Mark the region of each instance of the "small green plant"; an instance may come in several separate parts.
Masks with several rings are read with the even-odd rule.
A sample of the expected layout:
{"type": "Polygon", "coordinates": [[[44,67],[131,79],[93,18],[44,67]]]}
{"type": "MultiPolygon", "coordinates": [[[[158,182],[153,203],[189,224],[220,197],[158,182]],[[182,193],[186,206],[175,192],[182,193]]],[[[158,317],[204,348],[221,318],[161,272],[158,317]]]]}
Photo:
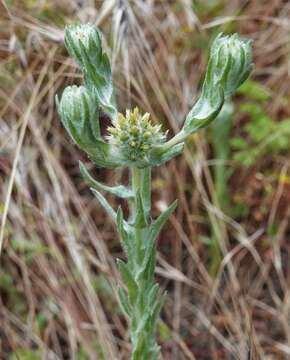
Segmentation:
{"type": "Polygon", "coordinates": [[[290,119],[286,118],[278,122],[269,116],[263,107],[268,101],[272,94],[266,87],[254,81],[248,80],[239,88],[239,93],[244,95],[245,100],[239,107],[239,113],[245,114],[250,119],[243,128],[243,135],[234,137],[230,140],[230,144],[233,151],[233,159],[244,166],[253,166],[260,158],[269,154],[281,154],[286,153],[289,149],[290,119]]]}
{"type": "Polygon", "coordinates": [[[94,194],[116,224],[127,261],[117,260],[118,266],[125,288],[120,287],[118,291],[121,307],[129,319],[132,350],[131,360],[153,360],[159,357],[159,348],[156,341],[156,325],[165,296],[154,281],[154,274],[156,258],[156,239],[162,227],[177,205],[176,200],[154,221],[150,216],[151,204],[151,169],[166,162],[182,152],[186,138],[193,133],[207,126],[217,117],[226,99],[230,97],[249,75],[252,66],[251,43],[247,40],[241,40],[238,35],[226,36],[220,34],[213,43],[211,50],[205,78],[200,97],[186,117],[184,125],[178,134],[167,141],[167,133],[161,130],[161,126],[153,124],[148,113],[142,113],[138,108],[126,111],[125,115],[118,113],[115,101],[111,70],[107,55],[103,52],[100,32],[91,24],[68,26],[65,31],[65,44],[69,53],[79,65],[84,76],[84,86],[68,86],[64,91],[60,101],[56,98],[59,113],[63,124],[76,144],[87,153],[90,158],[97,166],[106,168],[129,167],[131,180],[128,186],[119,185],[110,187],[93,179],[81,162],[80,170],[85,180],[89,183],[94,194]],[[100,191],[105,191],[128,201],[130,212],[129,218],[125,220],[121,206],[115,211],[100,191]],[[100,112],[104,112],[111,117],[112,124],[107,130],[107,136],[103,137],[100,130],[99,117],[100,112]]]}

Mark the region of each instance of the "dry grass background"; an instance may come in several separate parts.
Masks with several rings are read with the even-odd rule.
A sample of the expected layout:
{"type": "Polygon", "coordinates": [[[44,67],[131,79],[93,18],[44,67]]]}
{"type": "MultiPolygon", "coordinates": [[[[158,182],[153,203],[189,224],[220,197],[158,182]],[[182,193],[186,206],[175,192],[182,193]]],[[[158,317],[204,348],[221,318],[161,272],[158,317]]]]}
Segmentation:
{"type": "MultiPolygon", "coordinates": [[[[252,78],[271,90],[271,96],[263,106],[264,110],[276,123],[290,116],[289,99],[290,2],[281,0],[230,1],[150,0],[59,1],[12,0],[0,3],[0,186],[1,246],[3,241],[0,275],[0,359],[107,359],[128,359],[129,346],[126,322],[119,309],[113,285],[118,281],[114,258],[122,255],[114,228],[80,177],[78,167],[78,158],[90,163],[70,141],[62,127],[55,110],[54,95],[61,92],[66,85],[80,81],[80,74],[75,64],[69,59],[62,42],[64,25],[76,20],[93,22],[101,28],[107,40],[106,47],[112,61],[120,109],[136,105],[151,113],[173,132],[178,129],[198,92],[207,59],[208,43],[219,30],[236,31],[254,40],[255,66],[252,78]]],[[[204,359],[290,359],[290,295],[289,240],[290,196],[289,153],[266,153],[247,167],[231,160],[228,164],[233,173],[227,185],[231,201],[247,208],[246,214],[226,213],[220,210],[216,201],[213,177],[214,155],[212,151],[212,132],[206,131],[191,138],[184,155],[154,171],[153,192],[156,214],[173,199],[179,198],[179,207],[160,237],[157,273],[158,280],[169,292],[158,331],[163,360],[204,359]],[[216,277],[209,274],[210,255],[206,239],[210,238],[213,227],[222,249],[222,262],[216,277]]],[[[243,129],[249,120],[246,114],[235,111],[231,136],[244,136],[243,129]]],[[[95,169],[98,178],[111,183],[127,177],[126,173],[95,169]]],[[[235,98],[237,106],[245,100],[245,94],[235,98]]]]}

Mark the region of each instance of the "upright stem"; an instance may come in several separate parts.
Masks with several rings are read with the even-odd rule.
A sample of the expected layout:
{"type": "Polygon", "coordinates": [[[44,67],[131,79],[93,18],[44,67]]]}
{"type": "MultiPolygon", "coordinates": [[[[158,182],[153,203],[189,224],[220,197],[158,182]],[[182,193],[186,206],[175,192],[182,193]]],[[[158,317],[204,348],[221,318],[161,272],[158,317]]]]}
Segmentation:
{"type": "MultiPolygon", "coordinates": [[[[130,317],[130,329],[132,348],[131,360],[157,360],[159,353],[159,348],[156,342],[156,325],[160,300],[158,293],[158,287],[154,282],[155,254],[152,258],[151,263],[144,269],[144,260],[146,253],[146,244],[148,243],[149,225],[142,227],[138,227],[134,225],[134,243],[136,258],[134,262],[133,274],[137,287],[137,299],[132,307],[132,313],[130,317]]],[[[135,167],[131,169],[131,182],[133,191],[135,195],[131,210],[131,221],[136,220],[139,205],[137,198],[139,192],[141,199],[147,225],[149,223],[151,203],[151,168],[139,169],[135,167]]]]}
{"type": "Polygon", "coordinates": [[[149,218],[151,207],[151,168],[149,167],[141,169],[132,166],[131,171],[131,178],[132,188],[134,192],[135,196],[139,190],[142,200],[147,219],[149,218]]]}
{"type": "MultiPolygon", "coordinates": [[[[131,169],[132,177],[132,188],[135,196],[134,198],[134,202],[132,207],[132,211],[131,218],[135,223],[135,217],[137,213],[137,193],[139,192],[141,196],[142,201],[143,201],[142,197],[143,179],[143,169],[139,169],[135,167],[131,169]]],[[[134,231],[135,242],[136,250],[136,255],[137,264],[140,265],[142,254],[142,229],[135,226],[134,231]]]]}

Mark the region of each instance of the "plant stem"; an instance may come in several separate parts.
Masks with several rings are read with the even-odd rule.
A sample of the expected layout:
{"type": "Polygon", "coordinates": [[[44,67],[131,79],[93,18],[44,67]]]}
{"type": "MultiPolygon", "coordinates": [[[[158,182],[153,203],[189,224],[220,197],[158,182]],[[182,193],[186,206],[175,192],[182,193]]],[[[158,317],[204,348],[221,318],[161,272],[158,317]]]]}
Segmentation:
{"type": "MultiPolygon", "coordinates": [[[[147,220],[150,214],[151,206],[151,168],[149,167],[141,169],[132,166],[131,171],[131,177],[132,189],[135,195],[136,195],[139,190],[141,196],[147,220]]],[[[136,205],[132,210],[136,210],[136,205]]],[[[135,214],[135,211],[132,213],[135,214]]]]}
{"type": "Polygon", "coordinates": [[[131,169],[131,178],[132,188],[135,195],[134,203],[131,208],[132,213],[130,218],[136,220],[138,209],[138,195],[139,193],[143,205],[146,224],[144,227],[140,227],[134,226],[134,239],[136,258],[134,262],[133,276],[137,286],[137,292],[136,301],[132,307],[132,314],[130,318],[130,329],[132,348],[131,360],[157,360],[159,353],[159,348],[156,342],[156,324],[158,310],[161,306],[160,296],[157,293],[157,285],[154,285],[154,271],[155,265],[156,251],[154,248],[154,255],[152,259],[152,263],[150,269],[144,267],[143,261],[146,253],[146,245],[148,240],[149,226],[148,224],[150,216],[151,198],[151,168],[139,169],[135,167],[131,169]]]}
{"type": "Polygon", "coordinates": [[[162,144],[162,146],[163,150],[167,150],[180,143],[184,142],[188,136],[188,134],[183,130],[182,130],[172,138],[169,140],[164,144],[162,144]]]}

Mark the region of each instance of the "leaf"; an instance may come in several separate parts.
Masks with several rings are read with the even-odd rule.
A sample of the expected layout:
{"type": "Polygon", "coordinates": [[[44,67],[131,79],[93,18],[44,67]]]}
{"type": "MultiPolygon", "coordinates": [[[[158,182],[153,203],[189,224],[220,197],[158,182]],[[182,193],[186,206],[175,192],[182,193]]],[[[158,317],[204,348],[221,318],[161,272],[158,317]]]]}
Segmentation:
{"type": "Polygon", "coordinates": [[[85,71],[84,76],[86,85],[89,89],[93,91],[103,109],[107,111],[114,117],[117,111],[114,104],[113,95],[113,87],[111,74],[111,70],[109,60],[106,54],[103,54],[99,63],[97,64],[92,63],[89,57],[83,44],[80,41],[80,46],[82,51],[85,71]]]}
{"type": "Polygon", "coordinates": [[[177,200],[175,200],[164,212],[160,214],[158,218],[151,224],[148,239],[146,246],[145,253],[145,255],[142,266],[142,270],[139,276],[142,276],[142,272],[144,274],[150,263],[154,267],[154,261],[153,263],[154,258],[155,248],[155,241],[160,231],[167,220],[173,212],[175,209],[177,205],[177,200]]]}
{"type": "Polygon", "coordinates": [[[136,193],[136,214],[135,218],[134,225],[136,228],[144,228],[147,226],[147,222],[146,215],[144,209],[142,200],[141,195],[139,189],[136,193]]]}
{"type": "Polygon", "coordinates": [[[165,291],[160,297],[160,298],[155,304],[152,308],[151,313],[152,314],[151,317],[152,321],[154,324],[156,323],[162,307],[164,304],[166,297],[167,293],[165,291]]]}
{"type": "Polygon", "coordinates": [[[249,75],[252,69],[252,41],[240,38],[237,33],[229,36],[220,33],[215,39],[211,47],[205,82],[207,86],[214,89],[219,84],[222,86],[225,98],[231,97],[237,89],[246,79],[249,75]]]}
{"type": "Polygon", "coordinates": [[[56,96],[56,101],[57,109],[63,124],[66,129],[70,134],[74,141],[82,148],[86,149],[95,146],[96,141],[103,143],[100,132],[98,104],[90,92],[83,86],[72,85],[65,88],[60,101],[56,96]]]}
{"type": "Polygon", "coordinates": [[[157,297],[158,292],[159,288],[159,286],[156,282],[156,284],[154,284],[151,288],[148,293],[148,306],[150,309],[153,305],[157,297]]]}
{"type": "Polygon", "coordinates": [[[137,298],[138,292],[138,286],[134,279],[133,275],[131,273],[124,262],[122,260],[118,259],[117,260],[117,265],[122,277],[122,279],[128,290],[129,298],[131,304],[132,306],[135,302],[137,298]]]}
{"type": "Polygon", "coordinates": [[[98,29],[92,24],[73,24],[75,25],[68,26],[65,31],[65,44],[67,49],[70,54],[77,62],[84,73],[85,81],[87,87],[96,97],[102,108],[108,112],[113,118],[117,115],[117,110],[115,106],[111,69],[107,55],[103,53],[102,46],[101,35],[98,29]]]}
{"type": "Polygon", "coordinates": [[[148,217],[151,207],[151,168],[149,167],[145,168],[144,168],[141,175],[142,177],[142,179],[141,184],[142,182],[141,194],[143,205],[146,216],[146,218],[148,217]]]}
{"type": "Polygon", "coordinates": [[[207,126],[214,120],[220,111],[223,105],[224,101],[224,94],[223,90],[221,86],[217,86],[215,89],[209,88],[207,88],[205,84],[201,96],[190,111],[187,116],[184,124],[183,131],[188,135],[197,131],[198,130],[207,126]]]}
{"type": "Polygon", "coordinates": [[[158,234],[167,220],[176,208],[177,206],[177,200],[175,200],[164,212],[159,215],[159,216],[153,223],[150,227],[149,238],[149,243],[152,239],[155,240],[158,234]]]}
{"type": "Polygon", "coordinates": [[[150,156],[150,165],[153,166],[158,166],[163,164],[178,155],[181,154],[184,148],[184,142],[179,143],[173,146],[167,146],[167,142],[152,149],[150,156]]]}
{"type": "Polygon", "coordinates": [[[123,312],[129,316],[130,318],[132,314],[132,309],[129,303],[128,302],[126,294],[123,288],[119,287],[118,290],[118,295],[121,307],[123,312]]]}
{"type": "Polygon", "coordinates": [[[111,217],[114,222],[116,221],[117,215],[115,211],[108,202],[102,194],[96,190],[92,188],[90,188],[90,189],[98,200],[102,206],[107,212],[110,217],[111,217]]]}
{"type": "Polygon", "coordinates": [[[86,152],[89,156],[98,166],[111,168],[116,167],[121,165],[119,158],[111,154],[111,146],[103,140],[100,133],[98,104],[95,98],[88,89],[83,86],[77,86],[73,85],[65,88],[60,101],[56,95],[55,99],[58,112],[62,122],[72,139],[80,148],[86,152]]]}
{"type": "Polygon", "coordinates": [[[134,197],[134,195],[132,191],[126,187],[121,185],[116,186],[112,187],[105,185],[100,182],[97,181],[90,175],[85,166],[81,161],[79,161],[79,165],[80,171],[83,177],[94,189],[103,190],[108,192],[120,198],[125,198],[129,199],[134,197]]]}
{"type": "Polygon", "coordinates": [[[267,101],[271,97],[271,93],[270,89],[269,89],[262,84],[258,82],[252,80],[248,80],[244,82],[241,86],[238,91],[238,94],[242,94],[251,99],[256,100],[263,102],[267,101]]]}
{"type": "Polygon", "coordinates": [[[42,356],[40,351],[36,349],[32,350],[22,348],[24,349],[20,349],[15,352],[14,352],[9,356],[9,360],[41,360],[42,356]]]}
{"type": "Polygon", "coordinates": [[[148,281],[153,281],[156,263],[156,242],[154,242],[154,244],[152,248],[150,250],[150,255],[148,256],[148,260],[142,267],[142,271],[144,272],[141,272],[140,277],[144,278],[148,281]]]}
{"type": "Polygon", "coordinates": [[[170,145],[174,145],[182,142],[191,134],[202,128],[206,127],[214,120],[221,110],[225,100],[232,96],[240,85],[244,82],[249,75],[252,68],[252,52],[251,41],[241,39],[237,34],[230,36],[226,36],[219,34],[214,41],[212,45],[205,78],[202,89],[201,95],[187,116],[182,130],[175,137],[164,144],[165,149],[170,145]]]}
{"type": "Polygon", "coordinates": [[[128,258],[129,263],[131,264],[133,259],[134,259],[134,250],[130,242],[130,236],[131,236],[128,224],[124,221],[122,208],[120,207],[119,206],[117,213],[117,227],[121,242],[123,248],[128,258]]]}

